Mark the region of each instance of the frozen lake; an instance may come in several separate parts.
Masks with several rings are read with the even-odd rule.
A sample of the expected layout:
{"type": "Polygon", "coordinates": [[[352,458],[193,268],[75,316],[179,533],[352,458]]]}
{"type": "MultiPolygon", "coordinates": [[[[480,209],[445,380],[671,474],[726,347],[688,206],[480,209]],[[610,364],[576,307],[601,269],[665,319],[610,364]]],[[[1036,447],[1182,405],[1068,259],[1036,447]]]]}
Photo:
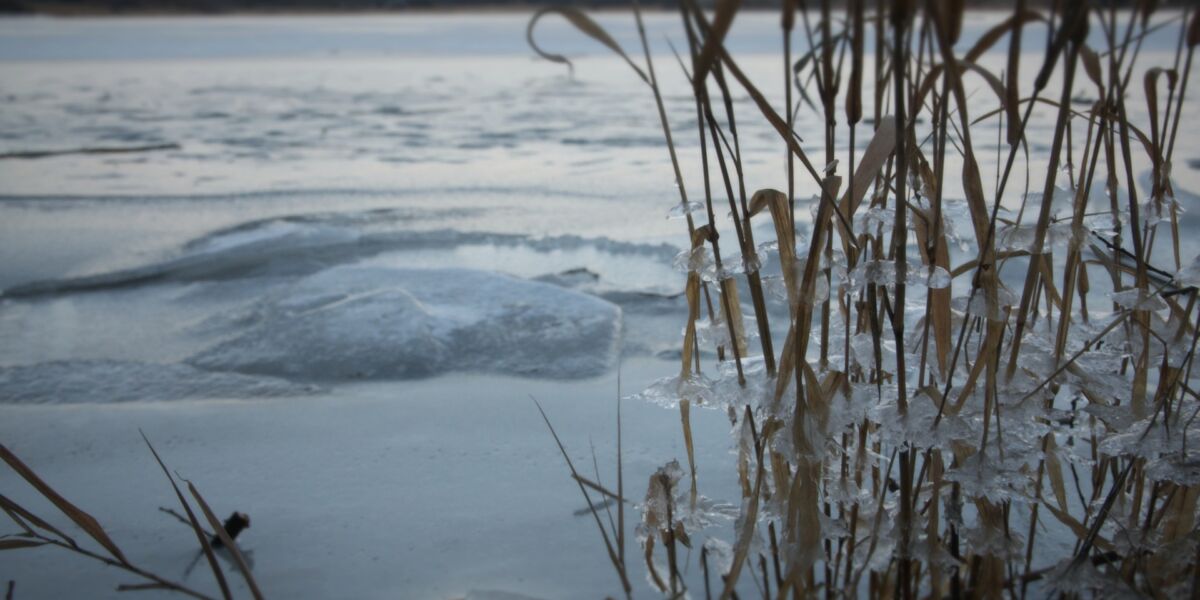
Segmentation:
{"type": "MultiPolygon", "coordinates": [[[[575,72],[535,58],[524,42],[526,14],[72,19],[0,19],[0,155],[154,146],[146,152],[65,154],[0,162],[0,440],[94,516],[149,569],[180,577],[195,551],[186,531],[156,510],[174,501],[136,432],[143,428],[171,466],[198,484],[218,512],[247,511],[254,521],[245,541],[263,589],[272,597],[462,597],[479,590],[501,590],[537,597],[595,597],[620,591],[597,534],[547,432],[528,396],[542,400],[578,462],[590,465],[589,438],[610,481],[618,367],[626,395],[677,369],[684,277],[671,263],[687,241],[682,221],[666,219],[678,197],[651,94],[620,60],[553,18],[540,25],[539,43],[576,59],[575,72]]],[[[44,550],[6,553],[0,578],[17,580],[17,597],[114,596],[119,574],[44,550]]],[[[649,14],[648,29],[688,183],[700,190],[693,99],[663,39],[681,40],[677,14],[649,14]]],[[[676,411],[626,404],[626,482],[639,492],[653,469],[683,454],[676,411]]],[[[782,104],[777,14],[740,14],[727,45],[775,105],[782,104]]],[[[725,414],[700,410],[694,416],[704,490],[718,503],[739,501],[725,414]]],[[[782,146],[744,94],[736,94],[747,179],[751,188],[786,188],[782,146]]],[[[1173,172],[1187,228],[1197,226],[1200,138],[1182,135],[1173,172]]],[[[1020,161],[1013,179],[1039,188],[1053,112],[1033,111],[1029,169],[1020,161]]],[[[1173,60],[1173,37],[1148,38],[1137,71],[1173,60]]],[[[631,15],[610,13],[597,17],[627,49],[637,49],[631,15]]],[[[33,494],[4,470],[0,492],[40,508],[33,494]]],[[[997,17],[968,15],[961,46],[966,49],[997,17]]],[[[802,109],[796,129],[819,140],[821,116],[802,109]]],[[[1200,104],[1192,93],[1184,107],[1184,124],[1200,118],[1200,104]]],[[[996,104],[975,80],[977,115],[996,104]]],[[[984,182],[995,176],[995,158],[981,156],[984,182]]],[[[1027,50],[1040,58],[1043,40],[1030,34],[1027,50]]],[[[980,61],[999,70],[1005,57],[989,54],[980,61]]],[[[1182,252],[1186,262],[1200,249],[1194,240],[1182,252]]],[[[187,582],[206,587],[200,568],[187,582]]]]}

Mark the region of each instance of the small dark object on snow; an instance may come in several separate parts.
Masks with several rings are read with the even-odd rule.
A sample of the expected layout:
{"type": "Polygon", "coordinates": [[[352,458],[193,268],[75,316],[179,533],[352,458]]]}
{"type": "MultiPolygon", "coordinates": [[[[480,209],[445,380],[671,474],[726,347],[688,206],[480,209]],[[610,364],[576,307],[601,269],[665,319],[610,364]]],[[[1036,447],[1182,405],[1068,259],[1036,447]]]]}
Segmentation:
{"type": "MultiPolygon", "coordinates": [[[[250,520],[248,515],[236,511],[224,522],[223,526],[230,539],[235,540],[242,530],[250,527],[250,520]]],[[[218,535],[214,535],[209,544],[215,549],[223,547],[223,543],[218,535]]]]}

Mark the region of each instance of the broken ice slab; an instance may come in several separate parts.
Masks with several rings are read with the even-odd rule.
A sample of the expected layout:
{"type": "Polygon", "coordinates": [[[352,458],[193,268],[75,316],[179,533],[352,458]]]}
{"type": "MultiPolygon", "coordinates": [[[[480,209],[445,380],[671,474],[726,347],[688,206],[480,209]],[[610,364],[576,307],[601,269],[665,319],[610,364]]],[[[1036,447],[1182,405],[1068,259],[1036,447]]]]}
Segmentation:
{"type": "Polygon", "coordinates": [[[945,473],[945,480],[961,484],[963,495],[968,497],[985,498],[995,502],[1015,501],[1022,502],[1034,499],[1030,478],[1025,471],[1027,467],[1023,461],[1003,458],[1000,453],[988,450],[976,453],[945,473]]]}
{"type": "Polygon", "coordinates": [[[672,220],[677,219],[682,219],[694,213],[704,211],[705,207],[702,203],[695,201],[690,201],[685,204],[680,203],[671,208],[668,212],[667,218],[672,220]]]}
{"type": "Polygon", "coordinates": [[[995,301],[990,300],[987,293],[981,289],[974,290],[973,295],[954,297],[951,302],[951,307],[955,310],[974,316],[984,317],[995,322],[1004,318],[1003,310],[1015,304],[1017,300],[1016,295],[1001,285],[997,291],[995,301]]]}
{"type": "Polygon", "coordinates": [[[1109,295],[1115,303],[1124,308],[1135,310],[1156,311],[1168,308],[1166,303],[1158,294],[1151,294],[1140,288],[1133,288],[1119,292],[1115,292],[1109,295]]]}
{"type": "Polygon", "coordinates": [[[1159,200],[1152,198],[1148,200],[1140,205],[1141,217],[1142,221],[1146,226],[1153,227],[1163,222],[1170,222],[1173,212],[1176,214],[1184,212],[1182,208],[1173,196],[1166,196],[1159,200]]]}
{"type": "Polygon", "coordinates": [[[678,376],[673,376],[661,378],[642,391],[627,397],[628,400],[649,402],[665,408],[672,409],[678,407],[680,401],[685,399],[690,401],[693,405],[706,406],[716,405],[717,395],[713,389],[713,382],[701,374],[696,374],[682,378],[678,376]]]}
{"type": "Polygon", "coordinates": [[[854,233],[857,235],[880,235],[881,231],[886,231],[893,226],[895,218],[894,209],[874,206],[864,210],[860,210],[854,217],[853,223],[854,233]]]}
{"type": "Polygon", "coordinates": [[[704,282],[718,282],[746,272],[746,268],[740,256],[736,255],[726,258],[719,268],[711,249],[707,246],[701,246],[694,249],[682,251],[676,255],[672,263],[675,270],[684,273],[696,272],[704,282]]]}
{"type": "Polygon", "coordinates": [[[914,286],[923,286],[933,289],[943,289],[949,287],[951,281],[951,277],[949,273],[945,268],[938,266],[928,266],[916,264],[909,264],[906,284],[914,286]]]}
{"type": "Polygon", "coordinates": [[[1050,250],[1055,246],[1069,241],[1074,237],[1081,240],[1080,235],[1076,235],[1069,220],[1049,224],[1043,234],[1042,246],[1038,247],[1037,243],[1038,227],[1034,224],[1006,225],[1000,228],[996,235],[1001,249],[1008,251],[1021,251],[1040,254],[1050,250]]]}
{"type": "MultiPolygon", "coordinates": [[[[896,286],[898,266],[895,261],[885,260],[873,260],[864,263],[849,273],[847,283],[852,289],[857,289],[867,284],[874,284],[878,286],[896,286]]],[[[905,284],[913,286],[922,286],[934,289],[940,289],[948,287],[951,282],[950,273],[945,269],[938,266],[926,266],[915,262],[907,263],[906,269],[905,284]]]]}
{"type": "Polygon", "coordinates": [[[1176,275],[1175,280],[1179,285],[1188,286],[1200,286],[1200,255],[1198,255],[1186,266],[1181,269],[1176,275]]]}
{"type": "Polygon", "coordinates": [[[682,251],[675,256],[672,263],[674,268],[678,271],[685,274],[693,272],[701,274],[702,278],[707,279],[704,274],[715,275],[716,271],[716,265],[710,248],[706,246],[702,246],[692,249],[682,251]]]}
{"type": "Polygon", "coordinates": [[[298,280],[256,301],[248,310],[244,323],[230,330],[231,336],[186,361],[201,369],[278,376],[316,381],[359,379],[401,379],[430,376],[447,372],[490,372],[566,379],[603,374],[613,363],[620,334],[621,310],[603,299],[550,285],[482,271],[463,269],[398,269],[342,265],[298,280]]]}
{"type": "Polygon", "coordinates": [[[724,259],[723,269],[722,273],[727,277],[735,275],[745,274],[758,272],[766,263],[766,256],[755,253],[748,257],[738,254],[734,254],[729,256],[724,259]]]}

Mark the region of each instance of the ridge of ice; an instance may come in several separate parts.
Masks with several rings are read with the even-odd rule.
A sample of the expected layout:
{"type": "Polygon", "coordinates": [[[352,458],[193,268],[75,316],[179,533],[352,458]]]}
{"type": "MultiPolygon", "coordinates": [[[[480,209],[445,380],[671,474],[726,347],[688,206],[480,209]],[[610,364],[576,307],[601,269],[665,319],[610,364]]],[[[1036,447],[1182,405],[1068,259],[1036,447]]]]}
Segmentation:
{"type": "Polygon", "coordinates": [[[602,373],[611,365],[620,333],[621,310],[603,299],[547,284],[481,271],[461,269],[399,269],[347,266],[330,269],[302,279],[262,298],[250,309],[245,326],[233,332],[233,336],[188,359],[190,363],[203,368],[319,380],[423,377],[451,371],[481,371],[556,378],[586,377],[602,373]]]}

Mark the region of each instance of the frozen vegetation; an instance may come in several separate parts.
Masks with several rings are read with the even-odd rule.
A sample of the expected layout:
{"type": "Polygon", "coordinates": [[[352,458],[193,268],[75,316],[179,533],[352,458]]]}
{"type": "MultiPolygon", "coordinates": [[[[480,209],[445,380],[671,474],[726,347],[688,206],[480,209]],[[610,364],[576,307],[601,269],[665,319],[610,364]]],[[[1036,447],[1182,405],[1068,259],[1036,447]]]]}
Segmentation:
{"type": "MultiPolygon", "coordinates": [[[[522,34],[530,15],[56,20],[0,19],[0,255],[0,443],[101,522],[132,563],[206,596],[222,594],[187,528],[156,509],[177,502],[137,432],[143,429],[170,468],[198,485],[219,516],[245,510],[254,522],[238,543],[266,597],[432,597],[495,600],[583,596],[794,597],[1188,596],[1197,577],[1200,415],[1191,369],[1195,351],[1200,144],[1187,133],[1200,108],[1185,89],[1200,31],[1196,15],[1174,9],[1111,12],[1077,3],[1012,19],[1005,13],[930,14],[898,2],[879,17],[856,1],[793,14],[766,13],[737,13],[734,3],[644,16],[622,13],[541,12],[529,33],[543,59],[564,53],[574,68],[532,58],[522,34]]],[[[51,546],[4,551],[18,597],[111,596],[136,577],[51,546]]],[[[105,551],[34,489],[4,470],[0,495],[50,519],[91,550],[105,551]]],[[[236,596],[251,593],[229,551],[214,557],[236,596]]]]}

